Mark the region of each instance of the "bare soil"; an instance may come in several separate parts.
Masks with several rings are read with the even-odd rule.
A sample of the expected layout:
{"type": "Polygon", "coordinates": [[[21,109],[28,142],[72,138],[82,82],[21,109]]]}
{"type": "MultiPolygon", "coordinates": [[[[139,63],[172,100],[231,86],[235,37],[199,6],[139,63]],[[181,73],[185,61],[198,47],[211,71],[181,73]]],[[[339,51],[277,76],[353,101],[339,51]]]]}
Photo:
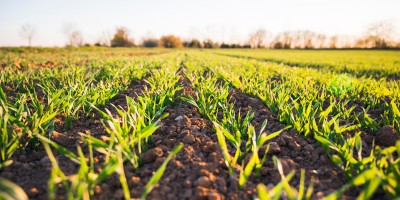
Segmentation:
{"type": "MultiPolygon", "coordinates": [[[[285,131],[279,136],[271,141],[267,161],[262,168],[260,177],[252,175],[242,190],[238,190],[238,179],[239,167],[233,175],[229,175],[211,122],[203,118],[195,107],[178,99],[174,106],[167,107],[165,111],[169,113],[168,117],[162,120],[160,128],[154,133],[148,150],[142,154],[143,164],[136,170],[129,163],[125,163],[125,171],[132,197],[138,198],[150,178],[177,144],[181,143],[185,146],[169,163],[163,176],[160,181],[149,195],[147,199],[252,199],[256,194],[256,187],[258,183],[264,183],[267,187],[271,187],[280,181],[280,176],[272,161],[271,156],[277,156],[282,163],[285,174],[295,169],[296,173],[290,184],[298,189],[300,177],[300,169],[306,169],[306,187],[313,179],[314,183],[313,199],[319,199],[342,186],[347,182],[341,169],[332,164],[321,146],[311,139],[306,139],[299,135],[293,130],[285,131]]],[[[47,184],[51,168],[51,164],[43,147],[27,152],[16,152],[13,157],[14,163],[0,172],[0,176],[7,178],[15,182],[23,188],[31,199],[47,199],[47,184]]],[[[106,134],[98,115],[91,118],[82,116],[78,121],[73,123],[70,130],[64,129],[62,116],[58,119],[52,140],[75,152],[77,143],[85,148],[77,133],[90,131],[92,135],[99,137],[106,134]]],[[[254,118],[252,123],[258,131],[264,119],[269,120],[265,132],[270,133],[285,128],[259,99],[250,97],[233,88],[230,95],[237,112],[245,113],[251,108],[254,113],[254,118]]],[[[123,199],[123,194],[118,177],[115,173],[106,181],[96,186],[94,199],[123,199]]],[[[126,107],[125,95],[133,97],[142,92],[146,84],[144,81],[135,81],[131,85],[129,90],[113,99],[111,103],[117,106],[126,107]]],[[[78,166],[62,155],[54,151],[60,165],[66,175],[76,173],[78,166]]],[[[180,82],[185,88],[178,93],[184,95],[193,95],[193,89],[188,79],[181,77],[180,82]]],[[[102,154],[96,153],[95,158],[96,166],[100,166],[103,159],[102,154]]],[[[350,192],[342,199],[352,199],[356,196],[355,192],[350,192]]],[[[60,189],[58,199],[66,199],[60,189]]],[[[107,104],[106,108],[112,110],[112,106],[107,104]]]]}

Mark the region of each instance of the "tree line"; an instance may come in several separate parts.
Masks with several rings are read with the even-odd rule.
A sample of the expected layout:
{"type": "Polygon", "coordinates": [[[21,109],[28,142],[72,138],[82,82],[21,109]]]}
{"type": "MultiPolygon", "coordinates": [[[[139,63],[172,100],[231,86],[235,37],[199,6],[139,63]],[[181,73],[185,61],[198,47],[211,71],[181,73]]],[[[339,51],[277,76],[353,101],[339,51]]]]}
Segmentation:
{"type": "MultiPolygon", "coordinates": [[[[138,44],[129,36],[130,30],[124,27],[117,27],[113,36],[104,35],[94,44],[85,43],[81,31],[72,25],[64,25],[63,32],[67,39],[66,46],[80,47],[81,46],[93,46],[128,47],[133,47],[137,46],[151,48],[157,47],[172,48],[179,48],[183,47],[190,48],[262,48],[285,49],[324,49],[347,48],[368,48],[381,49],[400,48],[400,41],[396,41],[395,36],[394,26],[387,22],[377,22],[369,25],[362,36],[356,38],[336,35],[330,36],[307,30],[285,31],[274,35],[266,29],[261,28],[250,33],[246,42],[238,43],[222,43],[214,41],[211,39],[200,40],[195,38],[188,40],[181,39],[179,36],[171,35],[164,35],[159,38],[151,37],[145,37],[138,44]]],[[[20,30],[20,35],[27,40],[29,46],[31,46],[33,38],[36,36],[36,28],[29,24],[24,24],[20,30]]]]}

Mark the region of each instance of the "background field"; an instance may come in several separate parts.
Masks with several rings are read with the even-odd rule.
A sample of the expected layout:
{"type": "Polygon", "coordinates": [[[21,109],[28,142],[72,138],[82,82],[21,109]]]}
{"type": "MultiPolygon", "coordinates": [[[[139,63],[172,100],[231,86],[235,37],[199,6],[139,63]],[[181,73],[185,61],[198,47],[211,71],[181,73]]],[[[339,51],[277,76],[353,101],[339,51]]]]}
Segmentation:
{"type": "Polygon", "coordinates": [[[0,48],[0,177],[0,197],[14,199],[89,199],[128,199],[132,198],[163,199],[321,199],[392,199],[400,197],[400,84],[400,51],[378,50],[281,50],[251,49],[229,50],[111,48],[89,47],[85,48],[0,48]]]}

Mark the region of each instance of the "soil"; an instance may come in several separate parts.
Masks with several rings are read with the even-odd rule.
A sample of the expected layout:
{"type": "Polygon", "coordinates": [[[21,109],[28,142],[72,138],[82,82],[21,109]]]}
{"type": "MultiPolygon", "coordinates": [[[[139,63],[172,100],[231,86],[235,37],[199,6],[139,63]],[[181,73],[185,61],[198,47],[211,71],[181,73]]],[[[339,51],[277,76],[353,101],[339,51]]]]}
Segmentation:
{"type": "MultiPolygon", "coordinates": [[[[176,106],[165,109],[170,115],[162,121],[162,127],[152,136],[153,142],[151,147],[143,156],[144,165],[137,171],[126,167],[126,172],[133,197],[139,197],[140,193],[152,174],[161,164],[165,158],[178,143],[184,144],[183,150],[170,162],[163,177],[147,198],[152,199],[252,199],[256,193],[256,185],[261,182],[270,187],[276,184],[281,180],[279,174],[271,159],[272,154],[277,156],[282,163],[285,174],[287,174],[292,170],[296,170],[296,174],[291,183],[294,187],[299,187],[300,171],[303,167],[306,171],[306,187],[310,184],[312,178],[314,182],[314,199],[319,199],[342,186],[346,183],[343,173],[336,165],[332,164],[322,148],[312,140],[302,138],[293,130],[284,132],[270,143],[271,147],[267,161],[262,168],[260,177],[251,176],[242,190],[238,189],[238,168],[234,174],[230,176],[223,159],[222,154],[215,135],[212,130],[212,123],[202,117],[196,108],[189,104],[178,100],[176,106]]],[[[263,120],[268,119],[266,132],[270,133],[284,128],[260,100],[248,96],[236,90],[231,91],[232,102],[236,102],[235,110],[245,113],[250,107],[254,112],[253,124],[258,130],[263,120]]],[[[114,177],[115,186],[107,185],[100,187],[118,191],[112,194],[102,190],[95,194],[97,198],[102,199],[122,198],[122,192],[118,184],[118,178],[114,177]]],[[[182,78],[181,82],[186,87],[182,90],[184,95],[192,95],[193,91],[187,79],[182,78]]],[[[346,199],[353,199],[355,194],[350,193],[342,198],[346,199]]]]}
{"type": "Polygon", "coordinates": [[[400,139],[399,133],[398,135],[395,130],[392,126],[383,126],[380,132],[376,138],[376,141],[377,145],[384,147],[386,147],[395,146],[397,141],[399,141],[400,139]]]}
{"type": "MultiPolygon", "coordinates": [[[[280,181],[280,176],[270,157],[275,156],[281,161],[285,175],[294,169],[296,173],[290,184],[298,189],[300,177],[300,169],[306,169],[306,188],[313,178],[314,184],[313,198],[318,199],[337,189],[346,183],[342,170],[330,162],[323,149],[319,144],[310,139],[306,139],[299,135],[293,130],[285,131],[270,142],[270,150],[266,161],[262,168],[260,177],[250,176],[242,191],[238,189],[238,182],[239,166],[231,176],[226,166],[211,122],[203,118],[195,107],[178,99],[173,106],[169,106],[164,110],[170,115],[161,121],[161,127],[154,133],[148,150],[142,154],[143,163],[136,171],[129,162],[125,164],[125,172],[132,197],[138,198],[150,178],[177,144],[181,143],[185,146],[169,163],[162,178],[149,195],[147,199],[253,199],[256,194],[256,187],[258,183],[264,183],[267,187],[271,187],[280,181]]],[[[13,157],[14,163],[0,172],[0,176],[9,179],[22,187],[31,199],[47,199],[47,184],[51,168],[51,164],[43,147],[27,152],[16,152],[13,157]]],[[[58,119],[52,140],[75,152],[77,143],[86,148],[76,133],[81,132],[89,132],[96,137],[100,137],[106,133],[100,121],[100,116],[95,115],[91,118],[81,116],[79,120],[73,123],[70,130],[64,129],[62,116],[58,119]]],[[[284,127],[259,99],[250,97],[233,88],[230,94],[235,110],[244,113],[251,108],[254,113],[253,125],[259,130],[263,121],[267,118],[268,122],[265,132],[270,133],[280,130],[284,127]]],[[[123,192],[120,185],[118,176],[114,174],[106,181],[96,186],[95,190],[94,199],[123,199],[123,192]]],[[[137,81],[132,83],[129,90],[113,99],[111,103],[117,106],[126,107],[125,95],[133,97],[143,91],[146,84],[144,81],[137,81]]],[[[78,166],[65,157],[53,151],[57,158],[60,166],[66,175],[76,173],[78,166]]],[[[193,89],[188,79],[182,77],[179,82],[185,87],[178,93],[184,95],[194,95],[193,89]]],[[[104,157],[96,152],[95,156],[96,166],[100,164],[104,157]]],[[[354,199],[356,190],[347,194],[342,199],[354,199]]],[[[62,189],[58,194],[58,199],[65,199],[62,189]]],[[[107,104],[106,108],[112,110],[112,106],[107,104]]]]}
{"type": "MultiPolygon", "coordinates": [[[[287,174],[295,169],[296,173],[290,184],[296,188],[299,188],[300,173],[300,169],[306,170],[305,184],[307,188],[313,178],[314,185],[313,198],[321,198],[338,189],[348,182],[345,178],[342,170],[330,161],[323,147],[317,142],[310,138],[305,138],[299,134],[293,129],[288,131],[284,131],[277,137],[270,141],[270,149],[268,155],[275,156],[281,161],[284,172],[287,174]]],[[[248,96],[236,89],[231,90],[231,102],[235,102],[235,109],[242,113],[246,113],[251,108],[254,113],[252,124],[258,131],[264,120],[268,120],[265,132],[270,133],[283,129],[285,126],[279,123],[274,114],[264,105],[260,99],[248,96]]],[[[261,176],[260,181],[270,187],[276,184],[280,181],[280,176],[277,169],[274,165],[271,157],[268,157],[266,162],[261,170],[261,176]]],[[[342,198],[354,198],[356,194],[349,193],[342,198]]]]}
{"type": "MultiPolygon", "coordinates": [[[[47,183],[50,176],[51,168],[51,164],[43,147],[36,148],[38,149],[19,151],[15,152],[12,158],[13,164],[9,167],[4,168],[0,173],[0,176],[11,180],[23,188],[31,200],[32,199],[47,199],[47,183]]],[[[71,123],[71,129],[66,129],[64,125],[64,116],[57,116],[55,122],[55,126],[51,140],[57,143],[71,151],[76,153],[77,151],[76,146],[80,145],[85,152],[87,151],[85,144],[77,133],[89,133],[93,136],[99,138],[102,136],[107,134],[101,122],[101,117],[98,113],[93,113],[93,117],[88,117],[82,114],[80,115],[78,120],[71,123]]],[[[104,107],[110,110],[112,114],[116,114],[115,110],[113,105],[120,106],[125,109],[127,107],[126,96],[134,98],[144,92],[144,88],[149,86],[144,80],[136,80],[131,82],[129,88],[112,99],[112,101],[104,107]]],[[[78,170],[79,166],[66,157],[54,150],[53,152],[57,159],[59,165],[66,175],[73,174],[78,170]]],[[[100,161],[102,156],[99,153],[95,153],[95,160],[100,161]]]]}

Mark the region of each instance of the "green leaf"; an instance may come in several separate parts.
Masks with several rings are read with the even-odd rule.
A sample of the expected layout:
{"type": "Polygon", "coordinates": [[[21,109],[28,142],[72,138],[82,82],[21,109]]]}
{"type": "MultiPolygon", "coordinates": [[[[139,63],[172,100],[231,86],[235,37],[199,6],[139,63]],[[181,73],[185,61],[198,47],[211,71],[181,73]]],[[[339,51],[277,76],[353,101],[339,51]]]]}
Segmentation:
{"type": "Polygon", "coordinates": [[[374,179],[376,176],[376,174],[375,169],[370,169],[365,171],[364,171],[352,180],[351,181],[352,184],[356,186],[362,185],[363,184],[370,180],[374,179]]]}
{"type": "Polygon", "coordinates": [[[395,100],[392,100],[390,104],[391,106],[391,108],[395,117],[400,117],[400,112],[395,102],[395,100]]]}
{"type": "Polygon", "coordinates": [[[326,118],[332,111],[335,104],[331,104],[327,109],[319,114],[320,118],[326,118]]]}
{"type": "Polygon", "coordinates": [[[257,158],[257,154],[253,154],[252,157],[247,164],[244,170],[244,171],[241,172],[239,178],[239,187],[242,188],[247,180],[248,178],[251,174],[259,159],[257,158]]]}
{"type": "Polygon", "coordinates": [[[28,200],[28,196],[26,194],[23,189],[14,183],[6,179],[0,177],[0,199],[9,200],[28,200]]]}
{"type": "Polygon", "coordinates": [[[7,101],[6,95],[0,86],[0,100],[2,100],[2,103],[6,103],[7,101]]]}
{"type": "Polygon", "coordinates": [[[320,136],[316,134],[315,133],[314,138],[324,146],[332,149],[338,152],[339,152],[339,150],[333,142],[332,142],[328,139],[320,136]]]}
{"type": "Polygon", "coordinates": [[[87,143],[89,143],[90,142],[93,147],[98,148],[107,148],[108,146],[108,144],[102,140],[99,139],[89,135],[79,132],[77,133],[82,136],[84,141],[87,143]]]}
{"type": "Polygon", "coordinates": [[[266,186],[262,184],[258,184],[257,187],[258,196],[260,200],[270,200],[271,198],[269,197],[268,190],[266,186]]]}
{"type": "Polygon", "coordinates": [[[285,130],[291,127],[292,126],[288,126],[283,129],[275,132],[268,135],[265,134],[265,133],[261,135],[257,142],[257,146],[259,147],[263,145],[266,142],[276,137],[280,134],[285,130]]]}
{"type": "Polygon", "coordinates": [[[34,136],[41,140],[43,142],[47,143],[61,153],[69,158],[74,162],[80,164],[80,162],[77,156],[73,153],[67,149],[58,144],[43,136],[38,134],[34,134],[34,136]]]}
{"type": "Polygon", "coordinates": [[[304,192],[305,188],[304,186],[305,176],[305,170],[303,169],[301,169],[300,184],[299,186],[298,199],[301,199],[299,200],[303,199],[304,192]]]}
{"type": "Polygon", "coordinates": [[[221,147],[221,148],[225,162],[229,170],[230,175],[233,171],[232,172],[231,159],[231,155],[229,153],[225,139],[225,138],[222,132],[223,127],[221,127],[218,123],[214,122],[213,123],[216,129],[216,131],[218,142],[221,147]]]}
{"type": "Polygon", "coordinates": [[[376,190],[379,186],[382,180],[380,177],[376,177],[370,181],[365,188],[360,194],[357,198],[357,200],[359,200],[370,199],[376,190]]]}

